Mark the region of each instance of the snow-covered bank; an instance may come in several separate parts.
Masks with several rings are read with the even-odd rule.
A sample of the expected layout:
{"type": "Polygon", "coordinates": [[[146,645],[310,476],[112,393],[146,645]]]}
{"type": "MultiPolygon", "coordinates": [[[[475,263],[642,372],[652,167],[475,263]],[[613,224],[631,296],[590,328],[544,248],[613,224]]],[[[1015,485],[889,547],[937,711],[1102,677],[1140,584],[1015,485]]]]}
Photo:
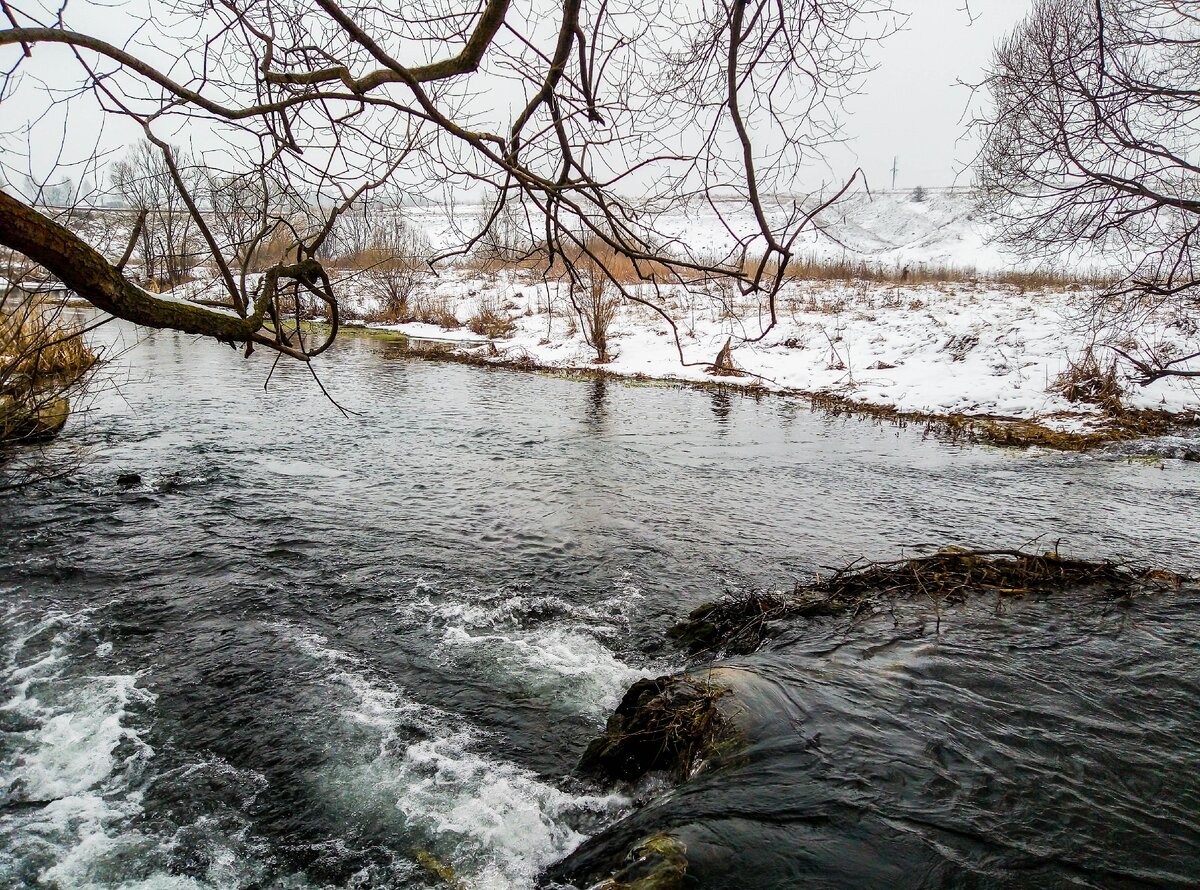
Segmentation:
{"type": "MultiPolygon", "coordinates": [[[[627,302],[618,306],[608,334],[610,361],[599,366],[563,287],[514,272],[503,272],[488,280],[460,272],[427,281],[412,296],[413,305],[434,303],[465,324],[485,308],[512,321],[512,335],[492,340],[464,329],[447,329],[427,324],[368,324],[414,337],[456,340],[454,349],[500,360],[561,369],[601,369],[612,374],[698,382],[719,380],[773,390],[830,395],[858,403],[935,416],[997,417],[1034,421],[1054,429],[1082,432],[1107,428],[1113,420],[1100,406],[1066,398],[1060,379],[1091,352],[1103,367],[1117,356],[1107,344],[1128,344],[1129,333],[1097,327],[1083,311],[1080,290],[1024,291],[1014,287],[966,283],[900,286],[869,282],[793,282],[778,298],[779,324],[755,343],[766,319],[758,306],[726,293],[690,293],[682,288],[662,291],[658,298],[676,325],[683,361],[671,325],[651,308],[627,302]],[[721,347],[732,337],[734,363],[745,375],[735,378],[714,377],[709,368],[721,347]]],[[[1125,408],[1164,411],[1187,417],[1200,411],[1200,388],[1195,381],[1170,378],[1142,388],[1117,366],[1122,404],[1125,408]]],[[[1155,317],[1140,326],[1137,339],[1155,343],[1159,349],[1186,349],[1191,332],[1183,318],[1155,317]]],[[[348,280],[342,288],[345,316],[368,320],[381,311],[368,290],[348,280]]]]}

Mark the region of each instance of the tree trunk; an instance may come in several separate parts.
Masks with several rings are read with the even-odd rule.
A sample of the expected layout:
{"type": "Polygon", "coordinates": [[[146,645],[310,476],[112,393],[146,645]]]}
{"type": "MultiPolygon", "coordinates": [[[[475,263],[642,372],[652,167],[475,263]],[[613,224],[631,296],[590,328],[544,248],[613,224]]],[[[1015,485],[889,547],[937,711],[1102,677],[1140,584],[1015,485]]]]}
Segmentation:
{"type": "Polygon", "coordinates": [[[174,298],[153,295],[129,281],[97,251],[65,227],[0,190],[0,243],[42,266],[59,279],[72,291],[98,308],[120,318],[152,328],[167,328],[229,341],[246,342],[261,328],[267,301],[261,301],[252,315],[243,318],[232,311],[206,307],[174,298]]]}
{"type": "Polygon", "coordinates": [[[720,376],[741,376],[741,372],[736,369],[732,359],[732,343],[731,338],[727,338],[727,343],[723,346],[709,370],[712,374],[720,376]]]}

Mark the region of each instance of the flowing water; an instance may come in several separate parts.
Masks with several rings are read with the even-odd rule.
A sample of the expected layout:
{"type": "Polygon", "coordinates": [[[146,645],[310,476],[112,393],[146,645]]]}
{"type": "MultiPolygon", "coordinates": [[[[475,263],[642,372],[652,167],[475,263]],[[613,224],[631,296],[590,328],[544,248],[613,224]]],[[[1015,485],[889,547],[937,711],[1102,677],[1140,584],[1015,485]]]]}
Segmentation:
{"type": "Polygon", "coordinates": [[[947,544],[1061,546],[1072,553],[1200,571],[1200,467],[1175,458],[1021,453],[944,444],[892,426],[823,418],[788,400],[493,371],[408,359],[393,341],[348,334],[320,366],[331,395],[358,416],[340,416],[300,366],[282,362],[264,392],[270,360],[163,332],[139,342],[122,328],[125,351],[108,367],[109,385],[47,454],[79,465],[69,477],[0,498],[0,886],[63,888],[533,887],[545,869],[578,847],[562,877],[624,854],[629,839],[669,827],[687,841],[697,887],[754,887],[1189,886],[1200,871],[1200,595],[1183,590],[1114,610],[1082,598],[968,606],[944,616],[938,632],[920,610],[854,626],[803,626],[738,664],[753,678],[761,725],[743,759],[634,806],[624,794],[575,779],[576,759],[631,681],[686,666],[662,632],[694,606],[728,593],[780,588],[856,557],[889,559],[947,544]]]}

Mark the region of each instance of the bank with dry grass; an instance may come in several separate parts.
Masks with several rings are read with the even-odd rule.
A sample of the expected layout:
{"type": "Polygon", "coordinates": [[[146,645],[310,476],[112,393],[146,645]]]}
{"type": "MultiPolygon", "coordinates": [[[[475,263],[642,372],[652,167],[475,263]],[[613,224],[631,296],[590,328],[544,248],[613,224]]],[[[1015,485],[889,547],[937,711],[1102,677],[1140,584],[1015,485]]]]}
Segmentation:
{"type": "Polygon", "coordinates": [[[96,365],[97,356],[86,344],[78,327],[66,321],[61,304],[47,302],[10,287],[0,300],[0,446],[30,444],[46,441],[58,433],[66,422],[70,410],[69,395],[77,389],[96,365]]]}

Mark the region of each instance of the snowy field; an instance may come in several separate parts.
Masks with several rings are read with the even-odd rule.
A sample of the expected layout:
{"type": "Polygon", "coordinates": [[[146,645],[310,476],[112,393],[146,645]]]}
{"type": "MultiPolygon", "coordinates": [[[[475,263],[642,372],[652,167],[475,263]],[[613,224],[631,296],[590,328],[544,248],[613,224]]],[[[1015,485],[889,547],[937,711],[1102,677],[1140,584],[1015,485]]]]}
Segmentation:
{"type": "MultiPolygon", "coordinates": [[[[564,292],[508,272],[493,281],[452,274],[432,284],[416,299],[439,301],[465,323],[484,307],[513,320],[513,334],[493,341],[498,360],[528,359],[550,368],[601,368],[615,374],[692,381],[721,380],[779,391],[832,394],[867,403],[935,415],[958,414],[1037,420],[1054,428],[1080,430],[1104,424],[1099,407],[1066,399],[1055,387],[1056,380],[1091,349],[1102,366],[1116,355],[1100,343],[1121,338],[1121,331],[1093,331],[1078,305],[1079,291],[1021,291],[1015,287],[975,284],[895,286],[873,283],[800,282],[786,286],[778,301],[780,323],[759,342],[748,342],[760,334],[758,307],[743,307],[732,316],[719,302],[678,290],[667,303],[684,354],[682,364],[671,324],[647,307],[627,303],[619,307],[608,334],[610,361],[599,367],[564,292]],[[747,376],[718,379],[707,369],[729,337],[733,339],[733,363],[747,376]]],[[[1200,389],[1195,382],[1164,380],[1145,388],[1125,379],[1125,406],[1183,412],[1200,409],[1200,389]]],[[[460,349],[485,353],[486,338],[461,329],[416,323],[395,325],[371,324],[421,338],[454,340],[460,349]]],[[[1186,346],[1185,328],[1161,318],[1142,334],[1159,342],[1186,346]]],[[[348,285],[347,316],[369,316],[376,306],[360,291],[348,285]]]]}
{"type": "MultiPolygon", "coordinates": [[[[777,297],[778,324],[762,337],[765,307],[736,295],[731,288],[664,288],[652,297],[674,324],[649,308],[629,302],[617,306],[609,334],[609,361],[599,366],[565,286],[516,269],[485,273],[449,266],[417,274],[408,282],[408,303],[441,323],[388,324],[379,276],[370,271],[333,270],[343,318],[403,332],[412,337],[455,341],[455,348],[504,361],[524,361],[561,369],[597,368],[614,374],[691,381],[722,379],[735,384],[838,397],[904,411],[1034,420],[1056,429],[1083,431],[1106,423],[1102,409],[1082,401],[1069,401],[1060,390],[1060,375],[1091,356],[1104,368],[1117,358],[1113,347],[1153,346],[1161,356],[1196,352],[1196,320],[1183,315],[1149,314],[1133,332],[1098,323],[1087,308],[1086,286],[1029,288],[995,283],[995,275],[1036,269],[1002,250],[966,188],[853,194],[823,216],[795,250],[799,257],[827,262],[847,262],[914,276],[951,270],[954,281],[901,285],[867,281],[792,281],[777,297]],[[484,309],[512,323],[510,332],[485,337],[464,327],[484,309]],[[716,379],[707,368],[730,337],[734,363],[745,376],[716,379]]],[[[724,222],[743,232],[752,223],[746,209],[730,203],[658,219],[656,228],[698,254],[717,258],[733,245],[724,222]]],[[[457,243],[484,214],[483,206],[406,207],[403,219],[433,254],[457,243]]],[[[1200,385],[1181,379],[1165,379],[1143,388],[1120,370],[1123,406],[1187,413],[1200,411],[1200,385]]],[[[1089,280],[1104,270],[1095,256],[1064,258],[1060,266],[1038,270],[1089,280]]],[[[176,290],[176,296],[195,296],[203,288],[194,283],[176,290]]]]}
{"type": "MultiPolygon", "coordinates": [[[[995,242],[994,227],[981,215],[970,188],[923,189],[918,201],[914,190],[854,192],[816,218],[813,225],[795,244],[794,255],[824,261],[863,262],[884,270],[953,268],[988,273],[1039,268],[1089,277],[1107,268],[1104,255],[1062,256],[1052,264],[1024,261],[995,242]]],[[[657,231],[700,257],[715,258],[726,255],[735,246],[726,224],[739,236],[754,231],[753,215],[745,204],[733,201],[716,201],[712,206],[699,201],[680,211],[659,217],[652,223],[657,231]]],[[[487,207],[469,204],[448,208],[438,205],[406,208],[404,217],[436,251],[459,243],[486,214],[487,207]]],[[[776,226],[792,206],[789,199],[766,199],[769,220],[776,226]]]]}

